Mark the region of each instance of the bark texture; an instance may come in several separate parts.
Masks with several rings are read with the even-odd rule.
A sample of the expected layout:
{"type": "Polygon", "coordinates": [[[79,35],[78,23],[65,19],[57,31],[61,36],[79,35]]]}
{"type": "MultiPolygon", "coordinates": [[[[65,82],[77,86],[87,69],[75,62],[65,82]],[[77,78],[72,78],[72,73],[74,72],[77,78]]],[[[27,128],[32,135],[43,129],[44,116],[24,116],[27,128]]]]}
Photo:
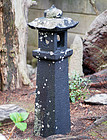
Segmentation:
{"type": "Polygon", "coordinates": [[[32,4],[32,0],[1,0],[0,3],[0,86],[1,90],[5,90],[10,89],[12,90],[16,88],[20,88],[22,84],[26,85],[30,85],[31,83],[27,75],[26,60],[27,42],[27,21],[28,7],[32,4]]]}

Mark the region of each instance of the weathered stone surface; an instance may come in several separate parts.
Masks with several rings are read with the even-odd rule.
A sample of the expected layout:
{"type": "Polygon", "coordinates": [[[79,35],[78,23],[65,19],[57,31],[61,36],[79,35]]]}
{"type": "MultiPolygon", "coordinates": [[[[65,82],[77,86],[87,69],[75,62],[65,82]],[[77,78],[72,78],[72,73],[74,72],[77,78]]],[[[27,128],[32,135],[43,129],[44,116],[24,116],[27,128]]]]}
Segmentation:
{"type": "Polygon", "coordinates": [[[92,81],[88,84],[90,84],[90,87],[99,88],[107,88],[107,69],[103,69],[105,70],[101,70],[100,72],[95,73],[91,75],[86,76],[86,78],[90,79],[92,81]]]}
{"type": "Polygon", "coordinates": [[[107,94],[97,94],[93,96],[88,99],[84,100],[85,103],[98,104],[100,104],[107,105],[107,94]]]}
{"type": "Polygon", "coordinates": [[[73,54],[70,58],[69,63],[69,74],[71,75],[75,72],[81,76],[83,76],[83,70],[82,66],[83,60],[83,44],[81,39],[77,34],[76,36],[72,45],[71,44],[71,49],[73,49],[73,54]]]}
{"type": "Polygon", "coordinates": [[[58,9],[53,5],[52,7],[44,11],[44,17],[41,17],[37,18],[31,22],[28,23],[28,26],[33,29],[45,29],[52,30],[56,29],[60,31],[62,29],[66,29],[75,28],[73,27],[77,26],[78,22],[73,20],[71,19],[73,18],[63,17],[62,18],[62,14],[63,12],[59,9],[58,9]]]}
{"type": "Polygon", "coordinates": [[[17,105],[13,104],[7,104],[3,105],[0,105],[0,122],[5,121],[3,120],[8,120],[9,119],[9,115],[10,113],[19,112],[20,113],[21,112],[25,112],[25,110],[17,105]]]}
{"type": "Polygon", "coordinates": [[[91,74],[95,72],[97,72],[101,70],[106,68],[107,66],[107,10],[105,11],[96,18],[91,25],[90,28],[89,32],[87,33],[87,37],[85,41],[84,42],[84,52],[83,50],[84,56],[83,64],[84,68],[84,73],[87,74],[91,74]]]}
{"type": "Polygon", "coordinates": [[[7,140],[5,136],[1,134],[0,135],[0,140],[7,140]]]}

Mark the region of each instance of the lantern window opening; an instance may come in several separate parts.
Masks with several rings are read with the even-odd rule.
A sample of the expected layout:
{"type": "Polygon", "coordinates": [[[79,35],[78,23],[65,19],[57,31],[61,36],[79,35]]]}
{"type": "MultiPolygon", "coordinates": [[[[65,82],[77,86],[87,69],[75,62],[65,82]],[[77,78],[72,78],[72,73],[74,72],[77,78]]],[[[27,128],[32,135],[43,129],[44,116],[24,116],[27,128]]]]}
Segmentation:
{"type": "Polygon", "coordinates": [[[60,48],[65,46],[65,42],[64,44],[65,40],[65,33],[63,32],[64,33],[60,32],[62,33],[57,33],[57,48],[60,48]]]}

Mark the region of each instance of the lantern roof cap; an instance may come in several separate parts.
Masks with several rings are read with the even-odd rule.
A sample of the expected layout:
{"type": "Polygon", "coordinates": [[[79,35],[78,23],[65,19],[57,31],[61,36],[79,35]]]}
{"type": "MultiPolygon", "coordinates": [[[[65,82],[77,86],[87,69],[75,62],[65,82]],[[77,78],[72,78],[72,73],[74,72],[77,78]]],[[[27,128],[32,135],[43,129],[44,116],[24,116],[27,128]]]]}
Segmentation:
{"type": "Polygon", "coordinates": [[[52,4],[51,8],[48,9],[44,11],[44,17],[37,18],[33,21],[29,23],[28,22],[28,26],[32,28],[33,29],[37,29],[35,28],[40,29],[46,29],[50,30],[59,29],[67,29],[75,27],[78,23],[77,21],[74,21],[70,18],[66,17],[62,17],[63,13],[60,9],[58,9],[53,5],[52,4]]]}

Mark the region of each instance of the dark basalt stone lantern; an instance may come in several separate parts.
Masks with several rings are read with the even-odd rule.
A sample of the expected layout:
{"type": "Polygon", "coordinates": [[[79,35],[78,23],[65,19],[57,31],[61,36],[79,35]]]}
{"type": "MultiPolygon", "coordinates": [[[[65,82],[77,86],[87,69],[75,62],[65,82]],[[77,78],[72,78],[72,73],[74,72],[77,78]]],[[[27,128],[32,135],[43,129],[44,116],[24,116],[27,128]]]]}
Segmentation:
{"type": "Polygon", "coordinates": [[[74,21],[70,18],[68,18],[62,17],[62,11],[58,9],[53,5],[50,9],[44,11],[44,17],[38,18],[31,22],[27,25],[33,29],[38,29],[38,34],[39,38],[38,49],[33,51],[33,56],[38,59],[37,68],[36,92],[35,114],[34,131],[35,135],[40,135],[44,137],[45,137],[56,134],[65,134],[69,132],[70,132],[70,112],[69,95],[68,74],[68,57],[72,55],[73,51],[71,49],[67,49],[67,30],[74,27],[79,23],[75,21],[74,21]]]}

